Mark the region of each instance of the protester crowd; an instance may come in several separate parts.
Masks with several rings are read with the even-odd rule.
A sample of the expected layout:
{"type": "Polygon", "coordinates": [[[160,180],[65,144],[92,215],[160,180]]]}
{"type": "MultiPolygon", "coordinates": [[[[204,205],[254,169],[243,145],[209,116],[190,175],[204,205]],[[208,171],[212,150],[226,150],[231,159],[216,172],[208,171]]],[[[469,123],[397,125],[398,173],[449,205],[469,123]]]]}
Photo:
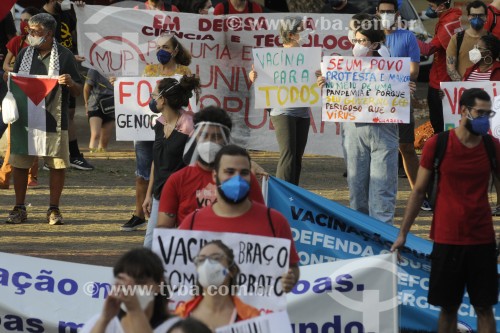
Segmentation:
{"type": "MultiPolygon", "coordinates": [[[[498,294],[493,216],[500,215],[500,182],[497,177],[500,145],[495,138],[488,147],[489,119],[494,116],[491,97],[477,88],[465,91],[460,100],[461,126],[447,132],[444,127],[441,83],[455,81],[497,81],[499,77],[500,0],[487,5],[480,0],[470,1],[462,10],[453,6],[452,0],[430,0],[426,17],[438,20],[431,42],[421,41],[411,32],[400,27],[399,0],[379,0],[374,13],[361,13],[349,0],[327,1],[268,1],[263,5],[247,0],[229,0],[216,3],[209,0],[171,1],[147,0],[136,9],[182,12],[203,15],[229,15],[278,11],[354,14],[348,33],[353,57],[410,57],[410,91],[414,94],[421,56],[434,55],[427,96],[429,116],[435,134],[446,133],[444,148],[440,147],[442,135],[432,137],[424,148],[420,162],[414,147],[415,121],[411,105],[409,124],[371,123],[342,123],[341,129],[349,190],[350,208],[392,225],[394,219],[398,177],[398,157],[400,153],[412,192],[395,250],[404,246],[410,227],[420,209],[435,211],[430,235],[434,242],[429,302],[442,307],[439,332],[452,332],[456,325],[457,309],[466,286],[477,314],[480,332],[495,332],[492,309],[498,294]],[[446,151],[439,172],[437,201],[430,197],[428,189],[436,167],[433,163],[439,149],[446,151]],[[491,210],[486,193],[491,174],[496,188],[497,204],[491,210]],[[459,262],[457,271],[446,272],[449,262],[459,262]],[[477,278],[465,273],[473,262],[477,278]],[[453,190],[458,179],[463,180],[460,191],[453,190]],[[469,21],[466,27],[460,25],[462,14],[469,21]]],[[[281,280],[285,293],[291,291],[300,276],[299,261],[288,221],[281,213],[265,206],[257,178],[268,175],[243,148],[232,144],[231,131],[235,125],[224,108],[206,106],[196,113],[187,112],[188,104],[202,96],[200,79],[190,72],[191,54],[173,34],[163,34],[156,39],[156,64],[146,66],[142,76],[161,77],[150,96],[149,109],[159,117],[153,127],[155,141],[136,141],[135,212],[120,230],[133,231],[148,224],[143,249],[130,251],[119,260],[114,269],[117,285],[160,285],[165,282],[162,261],[151,251],[154,228],[162,228],[239,233],[280,238],[291,240],[289,268],[281,280]]],[[[79,64],[85,59],[76,52],[76,16],[67,0],[46,0],[42,8],[27,7],[21,15],[20,27],[16,27],[10,14],[0,22],[0,38],[4,72],[0,98],[5,98],[8,72],[35,75],[55,75],[59,86],[47,98],[60,98],[58,135],[47,141],[57,152],[43,158],[43,167],[50,170],[48,224],[61,225],[65,223],[59,206],[67,168],[91,172],[94,168],[79,150],[74,121],[76,98],[83,93],[90,134],[89,153],[106,152],[114,128],[113,87],[116,77],[107,77],[91,68],[83,78],[79,64]]],[[[259,311],[244,303],[235,295],[198,296],[178,308],[174,317],[166,311],[167,298],[150,295],[136,297],[119,293],[109,294],[101,313],[87,323],[83,332],[133,331],[140,326],[142,332],[209,332],[225,325],[257,316],[259,311]]],[[[298,186],[311,122],[309,108],[298,107],[269,110],[280,153],[276,176],[298,186]]],[[[38,157],[10,150],[16,128],[1,124],[0,135],[5,132],[10,141],[0,173],[0,189],[9,189],[12,174],[16,205],[8,215],[7,223],[20,224],[28,220],[25,202],[27,191],[37,186],[38,157]]],[[[215,241],[205,245],[193,261],[201,287],[233,284],[239,271],[232,252],[223,242],[215,241]]],[[[300,47],[309,37],[300,16],[284,13],[279,33],[283,48],[300,47]]],[[[259,81],[259,74],[252,68],[248,75],[251,82],[259,81]]],[[[318,86],[325,86],[325,78],[318,72],[318,86]]],[[[85,6],[81,1],[72,5],[85,6]]]]}

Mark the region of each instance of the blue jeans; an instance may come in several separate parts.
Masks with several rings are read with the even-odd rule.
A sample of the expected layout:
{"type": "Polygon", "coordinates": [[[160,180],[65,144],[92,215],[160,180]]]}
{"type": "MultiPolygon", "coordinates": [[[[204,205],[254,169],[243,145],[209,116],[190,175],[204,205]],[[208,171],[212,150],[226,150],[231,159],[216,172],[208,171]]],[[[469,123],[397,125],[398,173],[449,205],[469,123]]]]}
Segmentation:
{"type": "Polygon", "coordinates": [[[153,145],[154,141],[135,141],[134,143],[136,158],[136,173],[135,171],[136,176],[143,178],[145,180],[149,180],[150,176],[151,167],[153,159],[153,145]]]}
{"type": "Polygon", "coordinates": [[[152,248],[153,236],[154,229],[156,228],[158,219],[159,202],[160,201],[153,198],[152,206],[151,211],[150,217],[147,224],[147,228],[146,232],[143,246],[150,249],[152,248]]]}
{"type": "Polygon", "coordinates": [[[368,214],[374,218],[387,223],[392,223],[394,216],[397,190],[398,172],[398,151],[399,141],[397,124],[343,123],[344,137],[344,150],[346,155],[347,177],[350,193],[350,205],[352,209],[368,214]]]}

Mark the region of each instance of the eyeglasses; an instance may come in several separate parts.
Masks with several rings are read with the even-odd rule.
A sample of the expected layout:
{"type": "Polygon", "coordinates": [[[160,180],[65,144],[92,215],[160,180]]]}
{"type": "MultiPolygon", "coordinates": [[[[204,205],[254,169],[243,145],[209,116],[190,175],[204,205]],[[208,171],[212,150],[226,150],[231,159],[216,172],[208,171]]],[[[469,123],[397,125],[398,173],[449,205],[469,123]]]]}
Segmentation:
{"type": "Polygon", "coordinates": [[[484,18],[482,19],[486,18],[486,14],[469,14],[468,16],[472,18],[484,18]]]}
{"type": "Polygon", "coordinates": [[[221,263],[224,258],[226,258],[227,257],[223,254],[216,253],[207,256],[203,255],[199,255],[193,258],[193,263],[197,266],[201,265],[206,259],[208,259],[210,263],[221,263]]]}
{"type": "Polygon", "coordinates": [[[368,41],[367,39],[353,39],[351,40],[352,44],[360,43],[358,44],[360,44],[364,43],[368,41]]]}
{"type": "Polygon", "coordinates": [[[476,44],[477,45],[473,45],[475,46],[473,47],[481,51],[488,51],[490,50],[484,47],[480,47],[480,46],[476,44]]]}
{"type": "Polygon", "coordinates": [[[496,114],[496,112],[492,110],[485,110],[474,108],[476,107],[467,106],[468,111],[469,109],[469,114],[471,110],[475,110],[477,115],[479,115],[476,117],[484,117],[493,118],[496,114]]]}
{"type": "Polygon", "coordinates": [[[378,13],[381,14],[394,14],[397,12],[394,10],[379,10],[378,13]]]}
{"type": "Polygon", "coordinates": [[[45,30],[37,30],[29,29],[28,32],[28,34],[34,36],[38,36],[40,37],[44,35],[45,34],[45,30]]]}
{"type": "Polygon", "coordinates": [[[151,93],[150,94],[150,98],[155,100],[159,98],[160,96],[159,94],[151,93]]]}

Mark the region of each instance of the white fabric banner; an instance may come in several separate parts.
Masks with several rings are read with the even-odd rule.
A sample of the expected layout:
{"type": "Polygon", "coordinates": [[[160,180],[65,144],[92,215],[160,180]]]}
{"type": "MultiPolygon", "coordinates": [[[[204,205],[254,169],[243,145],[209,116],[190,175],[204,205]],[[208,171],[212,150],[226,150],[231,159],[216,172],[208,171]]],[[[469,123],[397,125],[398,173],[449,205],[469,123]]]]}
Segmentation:
{"type": "Polygon", "coordinates": [[[301,273],[300,280],[291,293],[287,294],[287,306],[294,332],[304,332],[309,329],[313,332],[362,332],[391,333],[399,331],[398,314],[396,253],[392,253],[349,260],[345,260],[328,263],[305,266],[301,266],[301,273]]]}
{"type": "Polygon", "coordinates": [[[500,82],[493,81],[465,82],[443,82],[439,85],[444,94],[443,101],[444,130],[448,130],[459,126],[459,123],[461,118],[459,101],[464,91],[471,88],[480,88],[486,91],[490,96],[492,100],[492,107],[497,113],[490,121],[492,135],[498,139],[500,139],[500,102],[493,103],[494,99],[498,95],[497,86],[500,82]]]}
{"type": "MultiPolygon", "coordinates": [[[[105,297],[114,280],[111,268],[107,267],[87,265],[0,253],[0,333],[15,332],[45,332],[49,333],[68,332],[76,332],[93,316],[101,312],[105,297]]],[[[359,332],[397,332],[396,270],[395,255],[381,255],[356,259],[301,267],[301,276],[298,285],[286,297],[290,319],[295,333],[306,327],[332,328],[340,332],[347,328],[357,328],[359,332]]],[[[282,241],[276,239],[270,244],[266,237],[259,237],[258,243],[249,243],[238,233],[238,239],[232,239],[239,243],[236,255],[239,261],[246,262],[239,267],[247,266],[251,260],[255,260],[252,273],[255,277],[260,272],[270,276],[277,270],[266,265],[266,261],[276,264],[277,259],[269,257],[277,255],[276,249],[282,241]],[[261,245],[249,250],[248,244],[261,245]],[[258,256],[258,249],[265,251],[258,256]],[[263,260],[262,266],[258,258],[263,260]]],[[[187,237],[184,243],[185,249],[180,248],[180,239],[172,243],[172,249],[165,251],[175,250],[170,259],[177,261],[177,266],[195,266],[183,255],[196,255],[201,245],[190,243],[195,238],[187,237]],[[178,247],[173,249],[174,244],[178,247]]],[[[278,304],[267,303],[271,299],[264,297],[260,304],[266,304],[265,308],[278,307],[278,304]]],[[[279,299],[279,307],[284,309],[284,296],[279,299]]],[[[154,246],[159,250],[158,240],[154,246]]],[[[286,332],[281,330],[272,330],[272,332],[286,332]]]]}
{"type": "Polygon", "coordinates": [[[205,243],[212,240],[220,240],[234,251],[235,263],[240,269],[237,282],[240,287],[238,294],[242,301],[255,307],[263,312],[272,311],[278,311],[286,309],[286,300],[282,289],[281,280],[282,275],[288,271],[290,240],[279,238],[230,233],[217,233],[213,232],[170,229],[155,229],[154,233],[152,250],[162,258],[167,278],[174,292],[171,296],[172,300],[169,304],[173,310],[181,303],[193,298],[192,288],[196,283],[196,270],[193,260],[205,243]]]}
{"type": "MultiPolygon", "coordinates": [[[[86,5],[82,8],[76,6],[79,53],[87,59],[84,66],[96,69],[105,75],[126,76],[141,76],[146,63],[157,63],[156,57],[155,40],[162,31],[173,31],[178,39],[192,55],[191,71],[199,75],[202,83],[202,94],[199,104],[200,108],[210,105],[217,105],[228,111],[234,122],[232,134],[236,143],[250,149],[269,151],[277,151],[278,147],[268,113],[264,109],[254,108],[255,102],[248,75],[253,63],[252,48],[279,47],[278,24],[285,14],[249,14],[237,16],[203,16],[184,13],[161,12],[123,8],[86,5]]],[[[304,47],[320,47],[324,55],[346,55],[351,53],[351,45],[347,37],[348,25],[351,15],[337,15],[331,19],[321,14],[296,14],[304,17],[305,27],[317,31],[309,37],[309,41],[304,47]]],[[[342,156],[340,128],[339,124],[321,122],[321,108],[312,108],[312,117],[306,153],[312,153],[336,156],[342,156]]],[[[319,62],[316,67],[320,68],[319,62]]]]}
{"type": "Polygon", "coordinates": [[[107,267],[79,264],[24,256],[9,254],[0,252],[0,332],[77,332],[90,317],[101,311],[103,302],[113,281],[112,269],[107,267]]]}
{"type": "Polygon", "coordinates": [[[316,82],[316,77],[315,72],[320,69],[319,64],[321,60],[321,48],[257,48],[253,49],[254,69],[259,74],[254,83],[255,99],[255,107],[262,108],[312,107],[321,105],[321,92],[316,82]]]}
{"type": "Polygon", "coordinates": [[[322,119],[326,121],[372,123],[410,123],[410,91],[409,87],[410,77],[410,58],[354,57],[324,57],[322,64],[322,74],[326,79],[326,83],[323,88],[322,101],[322,119]]]}

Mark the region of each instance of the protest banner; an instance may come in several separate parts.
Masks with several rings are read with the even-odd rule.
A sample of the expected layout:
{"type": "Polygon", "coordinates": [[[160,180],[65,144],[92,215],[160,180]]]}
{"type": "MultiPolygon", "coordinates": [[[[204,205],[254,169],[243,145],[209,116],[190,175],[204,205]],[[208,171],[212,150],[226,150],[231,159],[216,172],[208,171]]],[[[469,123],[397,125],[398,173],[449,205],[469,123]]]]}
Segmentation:
{"type": "Polygon", "coordinates": [[[316,77],[315,73],[319,68],[319,64],[321,57],[321,48],[263,48],[253,49],[254,69],[258,74],[258,78],[254,81],[255,101],[255,108],[272,108],[305,107],[320,106],[321,98],[321,92],[316,82],[316,77]]]}
{"type": "Polygon", "coordinates": [[[397,273],[396,254],[384,254],[381,255],[306,266],[302,266],[300,279],[291,293],[287,294],[288,311],[291,319],[294,333],[305,332],[353,332],[398,332],[398,304],[396,291],[397,281],[397,273]],[[307,305],[312,298],[314,298],[314,307],[310,309],[307,305]]]}
{"type": "MultiPolygon", "coordinates": [[[[443,103],[444,131],[458,127],[461,117],[459,101],[464,91],[471,88],[480,88],[486,91],[490,96],[493,103],[494,98],[499,95],[498,90],[500,87],[500,82],[492,81],[466,82],[441,82],[440,87],[444,94],[443,103]]],[[[500,115],[497,110],[497,113],[490,121],[492,135],[499,139],[500,139],[500,115]]]]}
{"type": "Polygon", "coordinates": [[[0,332],[77,332],[89,318],[101,311],[103,302],[113,281],[112,268],[80,264],[9,254],[0,252],[0,332]]]}
{"type": "Polygon", "coordinates": [[[216,329],[215,333],[273,333],[277,332],[282,333],[292,333],[292,329],[289,316],[286,311],[277,312],[264,315],[251,319],[238,322],[234,324],[222,327],[216,329]]]}
{"type": "MultiPolygon", "coordinates": [[[[228,111],[233,121],[232,137],[235,143],[250,149],[269,151],[278,151],[278,147],[269,115],[264,109],[256,108],[248,75],[253,63],[252,49],[264,47],[280,47],[278,32],[279,23],[285,14],[249,14],[234,16],[207,16],[184,13],[162,12],[105,6],[86,5],[84,8],[76,7],[79,53],[87,59],[83,65],[97,70],[105,75],[124,76],[140,76],[146,64],[157,62],[155,41],[161,32],[172,32],[181,43],[192,55],[191,71],[199,76],[202,84],[202,94],[198,105],[200,109],[209,105],[219,106],[228,111]]],[[[348,55],[351,51],[351,45],[347,36],[347,28],[351,15],[337,15],[331,19],[319,14],[304,14],[304,27],[316,31],[308,37],[309,41],[304,47],[320,47],[324,55],[348,55]]],[[[342,156],[340,128],[339,124],[321,121],[321,107],[312,107],[311,112],[311,124],[306,152],[336,156],[342,156]]],[[[315,66],[319,69],[319,61],[315,66]]]]}
{"type": "MultiPolygon", "coordinates": [[[[270,177],[268,186],[267,205],[281,212],[290,222],[292,233],[302,266],[387,253],[397,237],[399,229],[303,189],[273,177],[270,177]]],[[[440,308],[427,303],[427,294],[429,283],[430,261],[429,255],[432,248],[432,243],[417,237],[410,233],[407,238],[406,245],[401,252],[402,260],[399,264],[398,279],[398,299],[400,306],[400,332],[436,332],[438,317],[440,308]]],[[[460,326],[475,328],[477,317],[466,293],[458,311],[460,326]]],[[[494,307],[496,315],[497,327],[500,327],[500,304],[494,307]]]]}
{"type": "Polygon", "coordinates": [[[220,240],[234,251],[235,263],[241,269],[237,281],[239,287],[238,296],[245,302],[264,312],[273,311],[280,311],[286,309],[286,302],[280,281],[283,274],[288,271],[290,241],[285,239],[232,233],[219,233],[203,231],[196,231],[169,229],[154,229],[152,250],[163,259],[166,277],[174,291],[171,297],[170,308],[175,309],[179,304],[193,298],[193,288],[196,284],[196,268],[193,259],[207,242],[213,240],[220,240]]]}
{"type": "Polygon", "coordinates": [[[384,123],[409,123],[410,118],[410,92],[409,88],[410,76],[410,58],[353,57],[324,57],[322,64],[322,75],[327,79],[322,94],[322,119],[326,121],[343,122],[384,123]]]}

